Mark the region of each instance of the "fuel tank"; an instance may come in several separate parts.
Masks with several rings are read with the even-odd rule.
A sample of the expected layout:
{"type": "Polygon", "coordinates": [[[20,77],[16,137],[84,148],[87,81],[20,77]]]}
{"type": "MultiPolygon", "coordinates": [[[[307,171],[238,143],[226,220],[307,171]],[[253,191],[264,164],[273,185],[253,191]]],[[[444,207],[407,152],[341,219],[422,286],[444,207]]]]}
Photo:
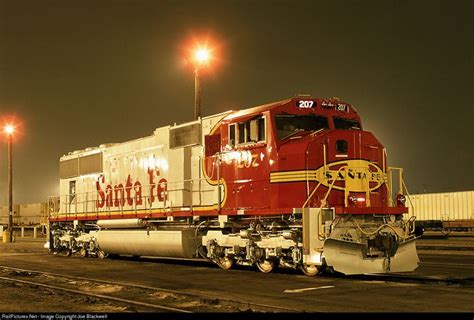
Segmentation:
{"type": "Polygon", "coordinates": [[[196,251],[198,238],[196,239],[194,229],[154,231],[140,230],[126,230],[102,230],[98,231],[96,237],[99,248],[107,254],[117,254],[141,256],[171,257],[176,258],[194,258],[196,251]]]}

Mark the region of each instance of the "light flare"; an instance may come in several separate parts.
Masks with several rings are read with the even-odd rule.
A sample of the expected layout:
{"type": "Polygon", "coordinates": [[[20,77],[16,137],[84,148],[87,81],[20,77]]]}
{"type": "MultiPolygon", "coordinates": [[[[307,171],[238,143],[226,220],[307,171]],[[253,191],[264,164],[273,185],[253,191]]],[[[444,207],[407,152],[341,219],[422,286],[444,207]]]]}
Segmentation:
{"type": "Polygon", "coordinates": [[[4,128],[6,134],[8,135],[12,135],[14,133],[15,129],[13,125],[9,124],[5,126],[5,130],[4,128]]]}
{"type": "Polygon", "coordinates": [[[190,35],[180,46],[181,55],[185,66],[194,70],[192,71],[199,71],[199,73],[212,74],[218,69],[222,63],[223,49],[222,41],[213,36],[208,32],[206,33],[195,33],[194,35],[190,35]]]}
{"type": "Polygon", "coordinates": [[[195,58],[198,64],[203,64],[208,63],[211,58],[211,55],[210,50],[204,47],[200,47],[202,48],[198,48],[195,52],[195,58]]]}
{"type": "Polygon", "coordinates": [[[23,128],[24,126],[23,121],[14,115],[3,115],[0,119],[0,127],[3,132],[1,135],[0,139],[3,137],[14,140],[20,140],[23,135],[23,128]]]}

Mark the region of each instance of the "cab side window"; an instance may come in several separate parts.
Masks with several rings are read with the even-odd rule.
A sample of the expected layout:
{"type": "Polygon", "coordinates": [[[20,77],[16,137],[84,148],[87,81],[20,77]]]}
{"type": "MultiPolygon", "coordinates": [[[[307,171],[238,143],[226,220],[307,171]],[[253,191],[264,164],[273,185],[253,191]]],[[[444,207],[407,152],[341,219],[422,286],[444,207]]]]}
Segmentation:
{"type": "Polygon", "coordinates": [[[265,136],[266,129],[265,128],[265,119],[262,115],[258,117],[244,122],[229,125],[229,145],[232,147],[236,145],[249,144],[251,143],[264,142],[266,137],[265,136]]]}
{"type": "Polygon", "coordinates": [[[238,126],[238,139],[237,144],[241,144],[245,142],[245,123],[239,123],[238,126]]]}
{"type": "Polygon", "coordinates": [[[258,141],[265,141],[265,131],[266,133],[265,124],[265,119],[262,117],[257,120],[258,128],[258,141]]]}
{"type": "Polygon", "coordinates": [[[230,126],[229,124],[229,140],[228,144],[231,146],[235,146],[236,142],[236,126],[235,124],[231,124],[230,126]]]}

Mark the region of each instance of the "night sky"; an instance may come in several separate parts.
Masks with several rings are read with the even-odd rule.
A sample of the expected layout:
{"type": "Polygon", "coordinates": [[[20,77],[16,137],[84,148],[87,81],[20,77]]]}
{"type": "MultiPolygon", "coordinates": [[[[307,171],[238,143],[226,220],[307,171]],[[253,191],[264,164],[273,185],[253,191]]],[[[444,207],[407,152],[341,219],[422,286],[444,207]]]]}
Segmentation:
{"type": "MultiPolygon", "coordinates": [[[[372,131],[387,148],[390,165],[404,167],[408,189],[413,193],[474,190],[473,17],[473,1],[227,1],[96,0],[92,1],[0,0],[0,118],[13,115],[21,122],[21,133],[14,141],[14,201],[18,203],[41,202],[58,193],[58,158],[71,151],[110,142],[120,142],[151,134],[156,127],[193,120],[194,82],[192,71],[183,62],[183,46],[197,36],[213,39],[219,50],[219,63],[202,80],[202,115],[250,107],[292,97],[298,93],[311,94],[315,97],[337,97],[354,105],[361,116],[365,130],[372,131]]],[[[3,135],[0,140],[0,203],[7,203],[7,145],[3,135]]]]}

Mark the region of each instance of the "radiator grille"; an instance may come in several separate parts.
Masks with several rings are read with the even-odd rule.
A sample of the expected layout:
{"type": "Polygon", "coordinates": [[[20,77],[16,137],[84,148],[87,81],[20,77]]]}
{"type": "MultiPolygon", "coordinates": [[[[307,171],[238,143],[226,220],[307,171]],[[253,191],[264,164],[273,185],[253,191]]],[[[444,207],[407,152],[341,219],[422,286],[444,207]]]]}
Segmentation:
{"type": "Polygon", "coordinates": [[[74,158],[76,159],[64,160],[66,161],[60,161],[60,177],[61,179],[65,179],[77,176],[79,175],[79,163],[78,158],[74,158]]]}
{"type": "Polygon", "coordinates": [[[102,153],[97,153],[95,154],[89,155],[73,159],[66,160],[64,161],[60,161],[59,170],[59,174],[61,179],[66,179],[88,174],[94,173],[98,173],[103,171],[102,159],[103,157],[102,153]]]}
{"type": "Polygon", "coordinates": [[[200,124],[193,124],[187,126],[176,128],[171,128],[170,131],[170,143],[169,141],[170,148],[175,148],[193,145],[200,144],[201,142],[201,135],[200,128],[201,128],[200,124]]]}
{"type": "Polygon", "coordinates": [[[98,154],[94,154],[82,157],[79,158],[79,175],[83,175],[87,174],[96,173],[102,172],[103,168],[102,167],[102,153],[96,153],[98,154]]]}

